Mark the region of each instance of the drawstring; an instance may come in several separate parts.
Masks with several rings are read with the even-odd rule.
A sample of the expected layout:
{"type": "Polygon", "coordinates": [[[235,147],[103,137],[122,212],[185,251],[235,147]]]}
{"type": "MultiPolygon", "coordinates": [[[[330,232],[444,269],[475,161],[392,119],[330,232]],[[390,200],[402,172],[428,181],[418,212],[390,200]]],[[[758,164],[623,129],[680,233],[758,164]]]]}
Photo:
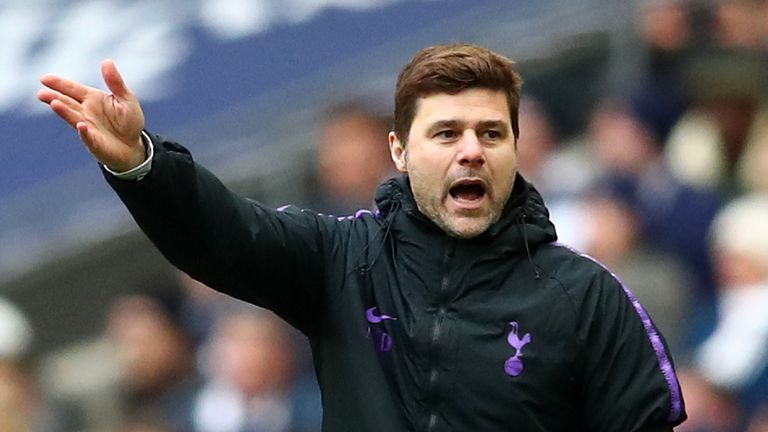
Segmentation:
{"type": "MultiPolygon", "coordinates": [[[[393,203],[391,208],[378,232],[365,246],[356,257],[355,261],[359,262],[363,256],[369,249],[372,243],[376,241],[379,234],[383,233],[381,240],[382,244],[369,264],[361,264],[351,271],[358,271],[361,276],[365,276],[366,273],[371,270],[385,248],[384,244],[389,236],[391,231],[391,226],[396,214],[400,209],[402,204],[397,198],[393,203]]],[[[519,221],[518,228],[522,234],[527,257],[533,269],[536,281],[541,278],[541,274],[537,265],[533,259],[530,248],[527,232],[525,220],[527,216],[523,211],[519,216],[519,221]]],[[[396,260],[392,261],[396,264],[396,260]]]]}
{"type": "Polygon", "coordinates": [[[519,228],[522,232],[524,243],[525,248],[528,259],[534,269],[535,279],[539,280],[541,277],[538,267],[534,261],[531,254],[527,234],[527,230],[525,226],[525,221],[526,215],[524,211],[520,215],[520,221],[519,228]]]}
{"type": "Polygon", "coordinates": [[[361,276],[363,276],[374,267],[373,266],[381,254],[385,246],[384,245],[390,233],[392,223],[396,213],[402,205],[399,199],[395,199],[389,212],[378,232],[376,234],[371,240],[367,242],[364,248],[360,252],[356,258],[355,261],[359,262],[372,243],[377,240],[378,235],[383,232],[383,235],[381,240],[382,245],[376,253],[369,265],[362,264],[356,267],[353,271],[358,270],[361,276]]]}
{"type": "Polygon", "coordinates": [[[391,229],[392,223],[396,212],[398,211],[401,204],[399,200],[398,200],[393,203],[393,206],[390,210],[390,212],[384,222],[383,226],[379,232],[384,229],[384,233],[381,240],[381,246],[378,250],[371,263],[366,266],[365,271],[372,270],[373,266],[384,250],[386,241],[389,236],[391,229]]]}

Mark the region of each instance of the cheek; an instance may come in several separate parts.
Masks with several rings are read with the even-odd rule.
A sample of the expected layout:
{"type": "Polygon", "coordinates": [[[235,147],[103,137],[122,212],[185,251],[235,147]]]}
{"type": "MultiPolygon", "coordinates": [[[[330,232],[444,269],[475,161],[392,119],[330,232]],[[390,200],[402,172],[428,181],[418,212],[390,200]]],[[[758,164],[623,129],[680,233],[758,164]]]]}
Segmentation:
{"type": "Polygon", "coordinates": [[[408,169],[408,175],[410,179],[411,188],[415,198],[420,206],[426,205],[431,206],[438,205],[439,202],[447,192],[445,187],[444,174],[437,174],[434,169],[414,161],[411,159],[408,169]]]}
{"type": "Polygon", "coordinates": [[[446,176],[451,166],[452,160],[452,156],[436,149],[433,151],[427,151],[423,149],[418,149],[405,152],[408,171],[413,177],[413,171],[423,178],[437,183],[442,181],[446,176]]]}
{"type": "Polygon", "coordinates": [[[516,151],[505,151],[505,152],[494,155],[488,159],[489,170],[490,170],[496,180],[506,183],[510,183],[514,180],[517,169],[518,160],[516,151]]]}

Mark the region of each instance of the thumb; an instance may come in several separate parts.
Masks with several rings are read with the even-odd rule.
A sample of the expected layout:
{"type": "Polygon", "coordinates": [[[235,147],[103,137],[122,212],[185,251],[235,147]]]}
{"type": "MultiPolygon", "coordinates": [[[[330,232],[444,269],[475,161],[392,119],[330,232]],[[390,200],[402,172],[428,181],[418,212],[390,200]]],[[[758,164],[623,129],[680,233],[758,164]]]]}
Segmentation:
{"type": "Polygon", "coordinates": [[[126,85],[113,60],[109,59],[104,59],[101,64],[101,70],[103,78],[109,90],[119,99],[125,99],[131,96],[131,92],[126,85]]]}

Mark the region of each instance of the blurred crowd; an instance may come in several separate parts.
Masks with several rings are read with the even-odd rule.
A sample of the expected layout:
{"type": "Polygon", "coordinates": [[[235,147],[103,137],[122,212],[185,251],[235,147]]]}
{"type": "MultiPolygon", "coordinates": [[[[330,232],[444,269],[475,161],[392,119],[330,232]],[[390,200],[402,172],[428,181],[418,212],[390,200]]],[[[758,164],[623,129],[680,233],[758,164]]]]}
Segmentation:
{"type": "Polygon", "coordinates": [[[319,430],[321,418],[320,397],[309,361],[308,350],[301,342],[301,336],[270,312],[250,306],[213,291],[179,272],[175,282],[169,286],[140,289],[117,297],[108,311],[101,338],[55,360],[36,376],[25,361],[32,338],[31,326],[17,308],[4,302],[0,304],[0,432],[104,431],[129,432],[175,432],[179,431],[242,432],[309,432],[319,430]],[[67,374],[77,375],[76,381],[68,379],[67,374]]]}
{"type": "Polygon", "coordinates": [[[662,1],[643,2],[637,14],[637,33],[645,48],[645,61],[638,79],[615,86],[606,85],[597,99],[581,135],[562,138],[546,106],[532,96],[521,108],[520,172],[540,188],[549,205],[561,239],[606,264],[633,290],[666,336],[677,363],[690,419],[677,430],[701,432],[768,431],[768,210],[768,0],[725,0],[710,2],[662,1]]]}
{"type": "MultiPolygon", "coordinates": [[[[581,101],[592,111],[579,133],[565,135],[550,102],[525,91],[520,112],[519,171],[543,193],[561,240],[606,264],[638,296],[668,340],[678,368],[690,419],[677,430],[695,432],[768,432],[768,0],[651,0],[641,3],[636,16],[636,33],[645,53],[640,76],[617,85],[605,84],[593,101],[581,101]]],[[[51,365],[42,374],[28,355],[35,336],[22,311],[0,300],[0,432],[34,431],[207,432],[295,432],[319,430],[321,409],[306,341],[272,314],[217,294],[180,273],[172,287],[144,287],[113,302],[100,337],[80,363],[94,379],[86,383],[61,383],[70,366],[51,365]]],[[[309,200],[301,205],[338,216],[371,207],[377,185],[394,174],[385,139],[391,125],[388,102],[361,97],[329,104],[318,119],[316,167],[307,183],[309,200]]],[[[77,363],[77,359],[64,358],[62,364],[77,363]]]]}
{"type": "Polygon", "coordinates": [[[604,86],[580,135],[560,137],[557,123],[548,113],[548,107],[531,94],[521,108],[520,171],[544,193],[561,239],[606,264],[633,290],[666,336],[677,363],[690,419],[677,430],[701,432],[768,431],[768,210],[768,0],[729,0],[697,2],[659,0],[644,2],[637,13],[637,34],[645,49],[645,61],[638,79],[604,86]]]}

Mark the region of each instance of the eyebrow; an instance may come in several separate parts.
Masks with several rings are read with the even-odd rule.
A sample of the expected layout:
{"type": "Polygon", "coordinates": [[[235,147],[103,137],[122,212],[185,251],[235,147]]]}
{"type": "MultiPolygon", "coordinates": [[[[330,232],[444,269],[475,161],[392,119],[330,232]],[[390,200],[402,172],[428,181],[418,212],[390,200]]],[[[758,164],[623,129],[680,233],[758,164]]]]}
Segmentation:
{"type": "Polygon", "coordinates": [[[506,122],[497,120],[485,120],[487,121],[482,121],[478,123],[477,129],[482,129],[480,130],[489,129],[498,129],[507,130],[512,128],[506,122]]]}
{"type": "MultiPolygon", "coordinates": [[[[433,123],[427,130],[430,135],[444,129],[449,129],[462,128],[465,126],[466,122],[458,120],[440,120],[433,123]]],[[[505,122],[498,120],[484,120],[477,123],[475,129],[482,130],[495,128],[496,129],[508,130],[512,128],[505,122]]]]}
{"type": "Polygon", "coordinates": [[[439,131],[443,129],[456,129],[464,123],[456,120],[440,120],[435,122],[429,127],[427,131],[430,135],[439,131]]]}

